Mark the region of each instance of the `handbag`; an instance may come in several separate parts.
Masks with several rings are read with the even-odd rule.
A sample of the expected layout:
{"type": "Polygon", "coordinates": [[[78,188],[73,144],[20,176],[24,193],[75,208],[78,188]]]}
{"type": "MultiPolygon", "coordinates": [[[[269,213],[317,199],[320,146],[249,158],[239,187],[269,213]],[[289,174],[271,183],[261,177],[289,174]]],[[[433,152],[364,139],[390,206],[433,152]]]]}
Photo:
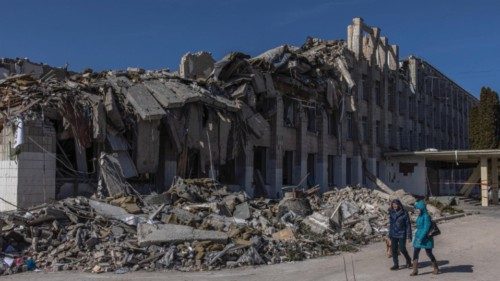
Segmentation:
{"type": "Polygon", "coordinates": [[[431,221],[431,225],[427,236],[429,237],[433,237],[441,234],[441,232],[436,223],[432,220],[431,221]]]}

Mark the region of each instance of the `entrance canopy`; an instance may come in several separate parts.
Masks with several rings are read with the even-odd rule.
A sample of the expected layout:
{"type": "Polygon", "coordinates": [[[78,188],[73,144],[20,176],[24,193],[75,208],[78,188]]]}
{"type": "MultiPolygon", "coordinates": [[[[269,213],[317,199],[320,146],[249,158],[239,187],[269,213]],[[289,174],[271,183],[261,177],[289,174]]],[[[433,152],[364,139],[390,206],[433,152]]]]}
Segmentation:
{"type": "Polygon", "coordinates": [[[490,196],[493,204],[498,204],[498,160],[500,157],[500,149],[478,150],[445,150],[441,151],[434,149],[429,149],[422,151],[396,152],[385,153],[386,159],[411,161],[416,159],[423,160],[427,163],[433,161],[433,162],[454,163],[457,165],[466,164],[471,164],[475,167],[465,186],[460,192],[468,196],[474,186],[474,184],[481,184],[481,200],[483,206],[489,206],[490,196]],[[491,195],[489,191],[491,188],[491,195]]]}

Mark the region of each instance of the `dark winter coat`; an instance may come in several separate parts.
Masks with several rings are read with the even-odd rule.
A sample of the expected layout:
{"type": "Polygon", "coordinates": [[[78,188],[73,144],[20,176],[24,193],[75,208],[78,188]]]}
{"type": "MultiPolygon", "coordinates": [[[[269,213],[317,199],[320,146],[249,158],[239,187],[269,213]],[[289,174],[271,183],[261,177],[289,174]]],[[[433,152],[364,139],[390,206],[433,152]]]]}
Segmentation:
{"type": "Polygon", "coordinates": [[[415,238],[413,242],[413,247],[415,248],[432,249],[434,246],[434,242],[432,237],[427,237],[431,226],[431,218],[427,211],[425,202],[422,200],[416,202],[415,208],[421,211],[416,221],[416,228],[415,238]]]}
{"type": "Polygon", "coordinates": [[[410,219],[408,213],[404,209],[400,200],[395,199],[391,203],[391,207],[389,211],[390,226],[389,233],[390,238],[397,238],[402,239],[400,238],[412,239],[412,232],[410,219]],[[399,209],[397,211],[392,208],[393,203],[399,205],[399,209]]]}

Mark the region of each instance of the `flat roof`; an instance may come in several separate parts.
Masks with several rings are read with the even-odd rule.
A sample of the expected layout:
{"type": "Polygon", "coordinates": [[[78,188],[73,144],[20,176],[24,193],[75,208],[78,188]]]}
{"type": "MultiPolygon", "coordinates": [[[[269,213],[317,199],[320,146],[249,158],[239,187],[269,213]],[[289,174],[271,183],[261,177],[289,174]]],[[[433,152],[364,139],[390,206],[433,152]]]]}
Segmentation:
{"type": "Polygon", "coordinates": [[[493,158],[500,158],[500,149],[488,149],[486,150],[431,150],[400,152],[393,152],[385,153],[384,156],[388,158],[414,157],[423,158],[427,160],[444,161],[454,161],[465,162],[477,162],[480,158],[484,157],[493,158]]]}

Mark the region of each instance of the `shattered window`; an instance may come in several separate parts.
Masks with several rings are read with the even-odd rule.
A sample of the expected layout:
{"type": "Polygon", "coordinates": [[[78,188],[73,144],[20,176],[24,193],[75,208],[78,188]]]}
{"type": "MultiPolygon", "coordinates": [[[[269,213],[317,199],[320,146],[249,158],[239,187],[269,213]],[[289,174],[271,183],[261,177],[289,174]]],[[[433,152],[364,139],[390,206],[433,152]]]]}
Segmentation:
{"type": "Polygon", "coordinates": [[[392,77],[389,82],[388,89],[388,109],[391,111],[393,111],[395,107],[395,101],[396,85],[395,81],[392,77]]]}
{"type": "Polygon", "coordinates": [[[334,155],[328,155],[328,185],[330,186],[334,186],[334,155]]]}
{"type": "Polygon", "coordinates": [[[404,132],[402,127],[399,127],[398,131],[400,146],[401,149],[407,149],[407,148],[404,136],[404,132]]]}
{"type": "Polygon", "coordinates": [[[404,97],[402,92],[400,90],[398,95],[399,97],[399,111],[401,115],[405,113],[406,111],[406,102],[405,97],[404,97]]]}
{"type": "Polygon", "coordinates": [[[410,130],[409,133],[409,149],[412,150],[413,150],[414,143],[413,136],[413,130],[410,130]]]}
{"type": "Polygon", "coordinates": [[[362,75],[363,99],[367,101],[369,101],[370,93],[370,87],[367,75],[362,75]]]}
{"type": "Polygon", "coordinates": [[[362,119],[362,131],[363,129],[362,135],[363,133],[362,137],[364,142],[369,143],[370,136],[369,133],[368,122],[368,118],[365,116],[363,116],[362,119]]]}
{"type": "Polygon", "coordinates": [[[293,151],[285,151],[283,159],[283,184],[288,185],[292,185],[293,183],[293,151]]]}
{"type": "Polygon", "coordinates": [[[347,112],[346,115],[346,122],[347,130],[346,137],[348,140],[352,140],[353,138],[353,116],[352,112],[347,112]]]}
{"type": "Polygon", "coordinates": [[[376,81],[375,84],[375,89],[376,101],[377,105],[382,106],[383,103],[382,98],[381,85],[380,81],[376,81]]]}
{"type": "Polygon", "coordinates": [[[381,132],[381,125],[380,121],[376,121],[376,141],[379,146],[381,143],[381,138],[382,140],[381,135],[382,135],[381,132]]]}
{"type": "Polygon", "coordinates": [[[394,147],[395,145],[394,136],[393,138],[394,131],[393,126],[394,125],[390,124],[388,126],[388,134],[389,136],[390,146],[394,147]]]}
{"type": "Polygon", "coordinates": [[[283,116],[284,126],[289,127],[295,127],[295,108],[293,100],[292,100],[288,98],[284,98],[283,100],[284,104],[284,112],[283,116]]]}
{"type": "Polygon", "coordinates": [[[328,132],[330,135],[334,135],[336,138],[338,135],[338,123],[337,116],[336,112],[332,112],[334,113],[328,114],[328,132]]]}
{"type": "Polygon", "coordinates": [[[307,128],[309,132],[317,132],[317,124],[316,115],[317,113],[316,108],[307,108],[306,112],[307,114],[307,120],[308,124],[307,128]]]}

